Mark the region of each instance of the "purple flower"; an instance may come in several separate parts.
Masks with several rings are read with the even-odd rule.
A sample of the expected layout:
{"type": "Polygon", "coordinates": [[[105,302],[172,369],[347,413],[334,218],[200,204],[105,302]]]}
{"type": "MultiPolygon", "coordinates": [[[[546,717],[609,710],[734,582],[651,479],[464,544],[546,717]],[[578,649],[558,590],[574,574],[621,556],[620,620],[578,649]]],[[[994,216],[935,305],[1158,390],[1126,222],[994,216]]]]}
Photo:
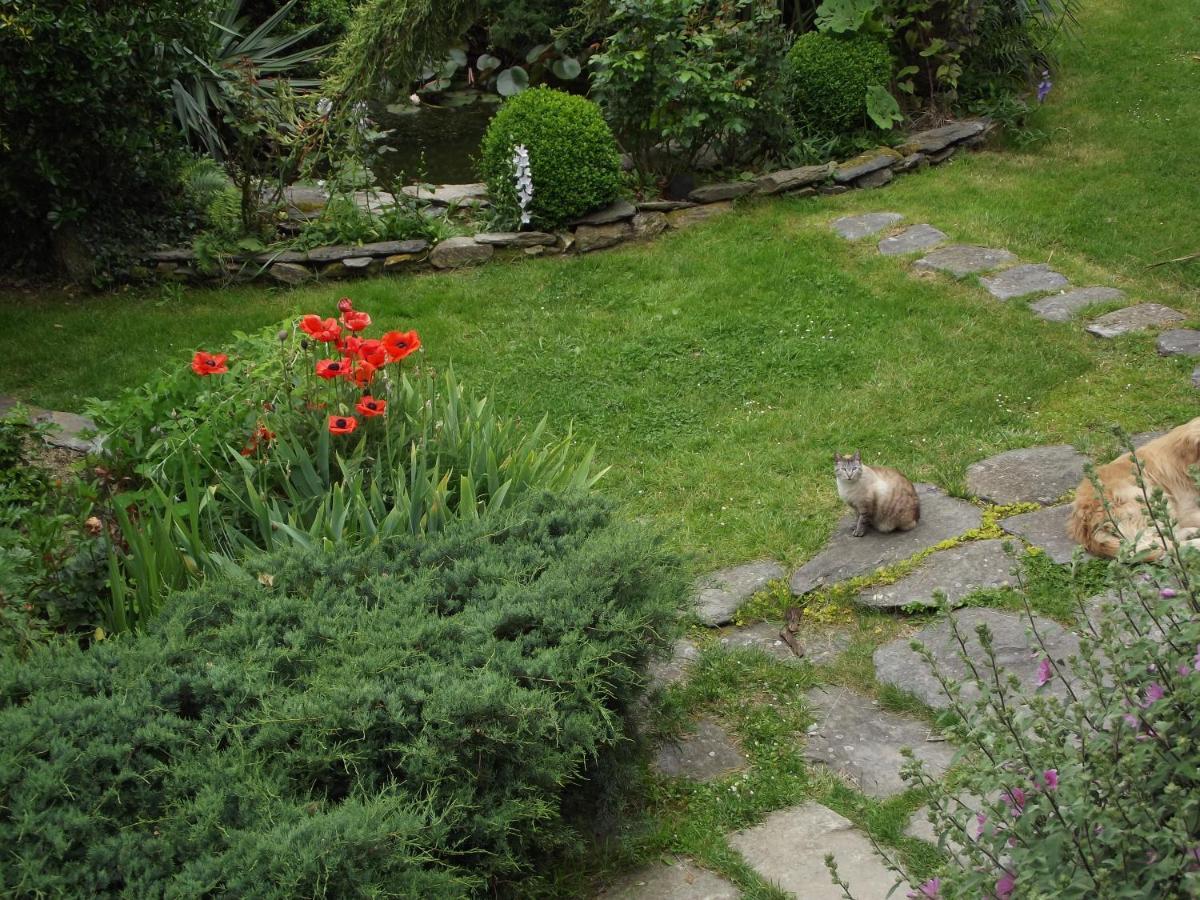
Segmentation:
{"type": "Polygon", "coordinates": [[[940,898],[940,878],[934,877],[923,883],[916,891],[907,893],[908,900],[919,900],[919,898],[933,898],[933,900],[940,898]]]}
{"type": "MultiPolygon", "coordinates": [[[[1050,681],[1053,673],[1053,669],[1049,658],[1043,658],[1038,667],[1036,681],[1036,686],[1041,687],[1050,681]]],[[[1198,648],[1198,658],[1200,658],[1200,648],[1198,648]]]]}
{"type": "Polygon", "coordinates": [[[1044,102],[1051,90],[1053,85],[1050,79],[1050,74],[1048,70],[1043,70],[1042,79],[1037,88],[1037,100],[1039,104],[1044,102]]]}
{"type": "Polygon", "coordinates": [[[1160,592],[1160,596],[1165,599],[1175,598],[1177,595],[1176,591],[1170,588],[1163,588],[1160,592]]]}
{"type": "Polygon", "coordinates": [[[1178,669],[1178,674],[1183,677],[1188,676],[1192,672],[1192,668],[1185,663],[1182,663],[1178,669]]]}
{"type": "Polygon", "coordinates": [[[987,815],[981,812],[976,814],[977,827],[976,834],[977,841],[983,834],[985,829],[985,825],[987,821],[987,815]]]}
{"type": "Polygon", "coordinates": [[[1123,717],[1124,721],[1130,728],[1137,729],[1139,728],[1139,721],[1137,717],[1131,714],[1125,714],[1123,717]]]}
{"type": "Polygon", "coordinates": [[[1043,772],[1042,777],[1046,790],[1053,791],[1057,789],[1058,785],[1058,774],[1056,769],[1048,769],[1043,772]]]}
{"type": "Polygon", "coordinates": [[[1159,683],[1153,682],[1146,688],[1145,699],[1142,705],[1144,709],[1147,708],[1165,696],[1165,691],[1159,683]]]}
{"type": "Polygon", "coordinates": [[[1023,789],[1015,787],[1004,791],[1002,798],[1011,811],[1014,818],[1020,816],[1026,801],[1026,795],[1023,789]]]}
{"type": "Polygon", "coordinates": [[[1005,871],[995,884],[995,895],[998,900],[1009,900],[1015,887],[1015,875],[1007,871],[1005,871]]]}

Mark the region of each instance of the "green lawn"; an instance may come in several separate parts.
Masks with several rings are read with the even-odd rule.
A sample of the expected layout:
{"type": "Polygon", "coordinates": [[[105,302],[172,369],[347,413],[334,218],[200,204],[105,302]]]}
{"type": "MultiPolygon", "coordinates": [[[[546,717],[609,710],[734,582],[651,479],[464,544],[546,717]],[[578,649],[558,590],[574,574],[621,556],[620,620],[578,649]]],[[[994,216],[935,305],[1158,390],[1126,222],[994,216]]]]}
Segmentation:
{"type": "Polygon", "coordinates": [[[1200,236],[1186,226],[1200,206],[1200,184],[1189,169],[1190,151],[1199,144],[1200,33],[1195,13],[1167,0],[1094,0],[1085,5],[1081,42],[1066,47],[1064,72],[1037,123],[1051,138],[1026,151],[996,150],[971,155],[881,190],[836,198],[750,202],[730,216],[647,245],[581,258],[525,261],[467,273],[389,279],[292,291],[246,288],[85,296],[14,295],[3,299],[8,327],[0,329],[0,391],[67,410],[141,380],[162,365],[180,365],[193,348],[217,349],[232,329],[252,330],[301,311],[328,311],[343,291],[386,326],[416,327],[423,335],[426,365],[454,367],[463,380],[492,389],[506,407],[530,419],[548,412],[561,429],[571,423],[613,469],[606,486],[636,515],[656,523],[703,568],[769,554],[796,563],[818,550],[839,513],[828,459],[835,449],[860,448],[868,460],[899,466],[915,478],[957,487],[968,464],[998,450],[1043,441],[1068,441],[1107,452],[1109,422],[1140,431],[1194,416],[1197,398],[1183,361],[1158,359],[1150,335],[1100,343],[1075,324],[1055,325],[1034,319],[1021,302],[997,303],[971,282],[913,274],[905,261],[877,257],[871,241],[849,246],[828,232],[827,221],[847,212],[889,208],[942,228],[954,239],[1007,246],[1027,261],[1051,261],[1077,284],[1114,284],[1136,299],[1166,302],[1200,318],[1200,264],[1145,269],[1150,262],[1200,248],[1200,236]]]}

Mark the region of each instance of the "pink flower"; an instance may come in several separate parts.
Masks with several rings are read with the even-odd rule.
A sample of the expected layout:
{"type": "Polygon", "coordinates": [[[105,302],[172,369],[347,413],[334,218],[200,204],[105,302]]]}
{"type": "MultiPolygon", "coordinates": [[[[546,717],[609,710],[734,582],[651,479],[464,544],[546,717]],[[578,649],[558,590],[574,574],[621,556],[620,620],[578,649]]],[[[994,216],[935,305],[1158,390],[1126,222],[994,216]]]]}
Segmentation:
{"type": "Polygon", "coordinates": [[[976,832],[976,839],[979,839],[983,834],[985,829],[985,825],[987,821],[987,815],[981,812],[976,814],[977,827],[976,832]]]}
{"type": "Polygon", "coordinates": [[[1023,811],[1026,800],[1026,795],[1023,789],[1017,787],[1005,790],[1002,797],[1014,817],[1019,817],[1023,811]]]}
{"type": "Polygon", "coordinates": [[[1058,785],[1058,774],[1056,769],[1046,769],[1041,776],[1046,790],[1053,791],[1057,789],[1058,785]]]}
{"type": "Polygon", "coordinates": [[[1124,721],[1130,728],[1137,729],[1139,728],[1139,722],[1138,718],[1131,714],[1125,714],[1123,717],[1124,721]]]}
{"type": "Polygon", "coordinates": [[[1038,667],[1036,682],[1036,686],[1041,687],[1050,681],[1053,673],[1053,669],[1049,658],[1043,658],[1038,667]]]}
{"type": "Polygon", "coordinates": [[[1186,663],[1182,663],[1178,669],[1178,674],[1182,677],[1186,677],[1192,672],[1192,668],[1187,665],[1186,663]]]}
{"type": "Polygon", "coordinates": [[[934,877],[923,883],[916,891],[907,893],[908,900],[919,900],[919,898],[933,898],[933,900],[940,898],[940,878],[934,877]]]}
{"type": "Polygon", "coordinates": [[[1015,887],[1015,875],[1005,870],[1002,875],[997,881],[995,885],[995,895],[998,900],[1009,900],[1015,887]]]}
{"type": "Polygon", "coordinates": [[[1175,598],[1177,595],[1176,591],[1170,588],[1163,588],[1160,592],[1160,596],[1165,599],[1175,598]]]}
{"type": "Polygon", "coordinates": [[[1153,682],[1146,688],[1145,699],[1142,705],[1145,709],[1165,696],[1165,691],[1159,683],[1153,682]]]}

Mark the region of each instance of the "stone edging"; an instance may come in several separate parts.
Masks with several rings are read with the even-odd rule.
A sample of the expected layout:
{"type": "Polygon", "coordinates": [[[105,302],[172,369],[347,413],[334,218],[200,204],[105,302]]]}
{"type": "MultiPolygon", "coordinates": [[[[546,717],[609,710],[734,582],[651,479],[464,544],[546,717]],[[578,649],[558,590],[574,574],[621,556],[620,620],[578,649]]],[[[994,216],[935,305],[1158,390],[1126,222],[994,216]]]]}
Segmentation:
{"type": "MultiPolygon", "coordinates": [[[[990,119],[965,120],[913,134],[897,149],[881,147],[844,162],[834,162],[766,173],[754,180],[703,185],[690,192],[686,200],[658,200],[635,204],[624,200],[584,217],[563,231],[488,233],[450,238],[433,245],[428,240],[390,241],[354,246],[328,246],[310,250],[237,255],[226,266],[226,275],[241,280],[268,279],[291,286],[319,279],[344,278],[423,269],[447,270],[482,264],[497,259],[592,252],[628,242],[649,240],[669,229],[679,229],[730,210],[734,199],[750,196],[788,195],[794,197],[841,194],[852,189],[882,187],[899,175],[944,162],[961,149],[981,145],[996,128],[990,119]]],[[[189,247],[151,252],[142,261],[154,276],[175,281],[205,280],[189,247]]],[[[484,185],[439,185],[427,197],[434,205],[445,206],[452,201],[488,205],[484,185]]],[[[369,209],[385,199],[385,195],[363,194],[354,200],[369,209]]],[[[412,187],[403,189],[410,196],[416,196],[412,187]]]]}

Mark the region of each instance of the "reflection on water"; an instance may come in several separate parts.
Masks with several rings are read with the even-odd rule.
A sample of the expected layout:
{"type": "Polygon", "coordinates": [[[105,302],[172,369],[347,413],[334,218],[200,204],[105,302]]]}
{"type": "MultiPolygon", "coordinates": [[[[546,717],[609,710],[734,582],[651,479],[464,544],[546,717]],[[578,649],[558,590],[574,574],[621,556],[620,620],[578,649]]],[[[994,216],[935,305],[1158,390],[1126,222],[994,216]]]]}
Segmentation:
{"type": "Polygon", "coordinates": [[[445,95],[441,105],[424,104],[414,107],[406,104],[375,108],[371,113],[379,129],[392,132],[384,142],[392,151],[382,154],[376,168],[382,184],[402,176],[405,182],[422,181],[443,184],[476,182],[478,178],[475,164],[480,142],[488,123],[498,107],[499,98],[472,92],[445,95]]]}

